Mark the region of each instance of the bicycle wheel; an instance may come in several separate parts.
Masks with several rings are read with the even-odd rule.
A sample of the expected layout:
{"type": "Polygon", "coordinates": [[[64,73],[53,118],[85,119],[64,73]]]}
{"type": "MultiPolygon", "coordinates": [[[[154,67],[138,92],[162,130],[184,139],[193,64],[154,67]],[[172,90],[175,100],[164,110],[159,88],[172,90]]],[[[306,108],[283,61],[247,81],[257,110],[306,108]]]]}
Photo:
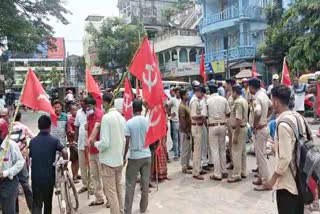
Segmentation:
{"type": "Polygon", "coordinates": [[[69,172],[66,172],[67,179],[66,183],[68,187],[67,190],[68,194],[68,198],[69,206],[72,207],[73,210],[77,210],[79,207],[79,203],[77,191],[73,181],[69,174],[69,172]]]}

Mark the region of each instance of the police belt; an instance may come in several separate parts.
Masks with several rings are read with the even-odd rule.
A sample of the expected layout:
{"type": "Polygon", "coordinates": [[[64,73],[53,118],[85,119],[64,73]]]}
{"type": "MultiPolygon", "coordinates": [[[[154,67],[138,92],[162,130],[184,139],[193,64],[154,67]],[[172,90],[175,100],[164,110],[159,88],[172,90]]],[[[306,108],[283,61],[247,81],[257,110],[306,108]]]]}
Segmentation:
{"type": "MultiPolygon", "coordinates": [[[[241,125],[240,128],[245,128],[247,126],[245,125],[241,125]]],[[[232,127],[232,129],[236,129],[236,127],[232,127]]]]}
{"type": "Polygon", "coordinates": [[[209,127],[222,126],[226,124],[227,123],[212,123],[208,124],[209,127]]]}
{"type": "Polygon", "coordinates": [[[193,123],[190,125],[195,126],[203,126],[205,124],[201,123],[193,123]]]}

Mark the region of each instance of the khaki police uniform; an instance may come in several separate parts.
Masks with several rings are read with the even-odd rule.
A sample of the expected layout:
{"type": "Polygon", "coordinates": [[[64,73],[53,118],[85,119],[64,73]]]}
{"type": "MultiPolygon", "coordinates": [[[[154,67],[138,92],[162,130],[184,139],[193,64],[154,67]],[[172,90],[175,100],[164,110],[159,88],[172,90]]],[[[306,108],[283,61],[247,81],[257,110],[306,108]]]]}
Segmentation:
{"type": "Polygon", "coordinates": [[[241,175],[245,176],[246,174],[246,147],[247,129],[246,125],[248,121],[248,102],[241,96],[234,101],[234,105],[231,112],[230,121],[230,125],[232,129],[233,138],[236,137],[238,143],[234,144],[231,141],[232,147],[232,153],[233,163],[234,167],[232,175],[233,178],[240,178],[241,180],[241,175]],[[234,137],[236,125],[236,119],[242,120],[241,121],[241,126],[240,131],[238,136],[235,136],[234,137]]]}
{"type": "Polygon", "coordinates": [[[192,101],[191,99],[190,105],[191,125],[192,125],[191,130],[192,135],[194,143],[193,160],[193,174],[194,176],[198,176],[200,175],[201,167],[201,159],[202,141],[203,133],[202,135],[203,127],[203,123],[202,119],[195,120],[191,118],[197,116],[201,116],[202,107],[200,103],[201,99],[200,101],[196,96],[193,96],[192,101]]]}
{"type": "Polygon", "coordinates": [[[265,154],[266,152],[266,144],[269,136],[268,131],[267,125],[268,123],[268,110],[269,108],[272,104],[266,93],[265,94],[262,90],[258,90],[254,96],[254,100],[251,106],[250,107],[250,125],[254,128],[256,129],[256,131],[252,138],[254,143],[255,153],[259,170],[259,177],[263,180],[267,180],[270,178],[270,174],[269,169],[267,158],[265,154]],[[261,118],[258,124],[258,127],[254,127],[253,126],[254,120],[254,116],[257,114],[261,114],[261,118]]]}
{"type": "MultiPolygon", "coordinates": [[[[229,121],[227,121],[227,129],[228,133],[229,145],[230,153],[231,163],[233,162],[232,157],[232,151],[231,153],[232,149],[232,128],[229,121]]],[[[234,100],[231,94],[230,95],[227,99],[229,104],[230,109],[232,110],[232,109],[234,105],[234,100]]]]}
{"type": "Polygon", "coordinates": [[[226,164],[226,147],[225,143],[226,135],[226,114],[230,114],[230,108],[227,99],[223,97],[218,95],[218,92],[210,96],[207,100],[207,106],[206,111],[203,111],[203,116],[208,117],[209,141],[210,150],[213,157],[214,169],[214,173],[213,175],[217,178],[222,178],[222,174],[227,173],[226,164]]]}

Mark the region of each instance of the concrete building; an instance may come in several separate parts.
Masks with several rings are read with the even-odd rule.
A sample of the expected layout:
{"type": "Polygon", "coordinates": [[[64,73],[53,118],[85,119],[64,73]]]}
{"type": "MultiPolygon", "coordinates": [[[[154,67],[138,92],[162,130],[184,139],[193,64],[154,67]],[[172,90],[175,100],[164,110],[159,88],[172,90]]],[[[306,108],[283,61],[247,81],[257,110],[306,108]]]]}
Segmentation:
{"type": "Polygon", "coordinates": [[[197,5],[193,4],[188,8],[174,15],[170,19],[171,28],[166,30],[161,34],[157,35],[154,41],[154,45],[157,55],[163,79],[168,80],[186,81],[191,82],[192,79],[199,79],[199,65],[196,61],[198,55],[202,53],[204,45],[198,32],[197,27],[201,17],[201,8],[197,5]]]}
{"type": "MultiPolygon", "coordinates": [[[[8,62],[13,65],[14,77],[13,88],[21,89],[27,72],[30,67],[35,70],[39,78],[42,76],[50,76],[50,72],[59,72],[61,75],[61,81],[57,84],[63,85],[64,78],[65,72],[65,61],[66,57],[65,48],[65,42],[64,38],[60,37],[55,37],[52,41],[57,48],[51,50],[45,42],[37,47],[38,51],[39,52],[31,54],[17,53],[12,56],[8,62]]],[[[52,84],[49,79],[45,84],[50,87],[57,86],[52,84]]]]}
{"type": "MultiPolygon", "coordinates": [[[[95,61],[97,57],[96,49],[95,44],[93,40],[91,35],[87,32],[85,30],[85,34],[82,41],[83,45],[83,54],[85,59],[86,65],[88,68],[92,68],[91,71],[94,75],[97,75],[102,74],[102,70],[95,66],[95,61]]],[[[89,15],[85,20],[85,29],[91,25],[92,25],[97,29],[99,29],[101,26],[105,17],[104,16],[96,15],[89,15]]]]}
{"type": "Polygon", "coordinates": [[[221,70],[220,68],[218,72],[213,71],[218,79],[227,76],[232,76],[239,72],[242,69],[251,67],[251,63],[255,58],[260,71],[261,70],[265,70],[263,62],[256,58],[258,46],[263,42],[265,38],[266,20],[264,10],[270,2],[270,0],[199,0],[202,6],[203,16],[199,26],[200,33],[205,42],[205,60],[207,64],[217,63],[222,65],[226,68],[221,70]]]}

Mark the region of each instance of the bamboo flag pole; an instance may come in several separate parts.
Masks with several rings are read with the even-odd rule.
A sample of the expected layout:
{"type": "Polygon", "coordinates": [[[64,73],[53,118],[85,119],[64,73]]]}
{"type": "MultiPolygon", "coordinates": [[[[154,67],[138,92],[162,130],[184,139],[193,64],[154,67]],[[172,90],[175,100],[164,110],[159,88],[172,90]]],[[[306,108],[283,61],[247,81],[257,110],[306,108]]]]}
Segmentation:
{"type": "Polygon", "coordinates": [[[0,172],[1,170],[3,165],[4,159],[8,151],[9,145],[9,141],[11,134],[13,130],[13,123],[15,120],[21,104],[21,100],[23,95],[26,84],[27,79],[29,75],[30,69],[29,69],[26,76],[24,80],[23,86],[21,92],[18,103],[15,110],[12,121],[10,124],[9,129],[8,135],[6,137],[3,143],[5,143],[5,147],[0,157],[1,157],[0,162],[0,172]]]}

